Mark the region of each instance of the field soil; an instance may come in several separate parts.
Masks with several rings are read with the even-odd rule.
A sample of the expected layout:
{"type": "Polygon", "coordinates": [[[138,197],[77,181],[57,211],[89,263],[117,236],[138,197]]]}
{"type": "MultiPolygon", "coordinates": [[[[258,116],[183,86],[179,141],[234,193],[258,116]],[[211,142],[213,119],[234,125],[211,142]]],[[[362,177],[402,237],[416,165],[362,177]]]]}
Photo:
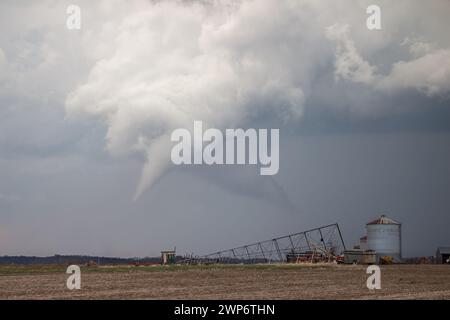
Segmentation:
{"type": "Polygon", "coordinates": [[[399,265],[381,266],[381,290],[368,290],[366,286],[367,277],[366,266],[348,265],[270,265],[218,266],[119,266],[81,267],[81,290],[67,290],[66,281],[69,275],[65,273],[67,266],[0,266],[0,299],[450,299],[450,265],[399,265]]]}

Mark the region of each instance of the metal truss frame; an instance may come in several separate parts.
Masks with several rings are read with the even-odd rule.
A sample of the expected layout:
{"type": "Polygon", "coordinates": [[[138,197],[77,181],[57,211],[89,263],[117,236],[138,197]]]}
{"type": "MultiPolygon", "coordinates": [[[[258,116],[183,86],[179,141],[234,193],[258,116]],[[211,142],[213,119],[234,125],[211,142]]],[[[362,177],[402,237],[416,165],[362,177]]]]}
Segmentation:
{"type": "Polygon", "coordinates": [[[250,244],[230,249],[216,252],[204,256],[194,257],[189,257],[180,261],[179,263],[194,264],[212,264],[216,263],[227,264],[244,264],[267,263],[279,263],[301,259],[305,257],[326,261],[334,260],[336,256],[345,250],[345,245],[338,223],[328,225],[292,234],[250,244]]]}

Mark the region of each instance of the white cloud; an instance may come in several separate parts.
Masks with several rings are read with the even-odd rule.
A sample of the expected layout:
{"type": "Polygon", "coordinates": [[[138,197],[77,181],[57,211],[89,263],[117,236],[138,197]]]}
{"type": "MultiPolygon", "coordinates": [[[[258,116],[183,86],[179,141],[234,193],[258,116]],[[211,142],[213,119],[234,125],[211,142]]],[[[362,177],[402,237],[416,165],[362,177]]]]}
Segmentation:
{"type": "Polygon", "coordinates": [[[408,46],[410,53],[415,57],[419,57],[431,52],[435,50],[435,44],[430,43],[419,39],[406,37],[402,43],[401,44],[401,45],[408,46]]]}
{"type": "Polygon", "coordinates": [[[413,88],[430,96],[437,95],[447,95],[450,91],[450,49],[445,50],[436,50],[421,57],[410,61],[400,61],[394,65],[390,74],[379,83],[379,87],[385,90],[392,90],[413,88]]]}
{"type": "Polygon", "coordinates": [[[374,82],[376,68],[363,59],[357,50],[353,41],[349,35],[349,24],[336,24],[326,28],[327,37],[336,44],[335,61],[335,68],[334,72],[337,79],[344,79],[359,83],[369,84],[374,82]]]}
{"type": "Polygon", "coordinates": [[[219,6],[212,13],[208,7],[195,4],[183,5],[173,2],[160,3],[125,18],[118,28],[119,32],[114,39],[116,46],[114,54],[109,58],[99,60],[92,70],[87,82],[71,93],[67,100],[67,109],[70,114],[82,113],[102,116],[108,123],[107,148],[111,153],[119,155],[140,151],[148,157],[136,195],[138,196],[160,176],[169,165],[168,156],[170,152],[168,134],[177,127],[191,127],[194,120],[203,120],[207,125],[221,128],[241,125],[263,113],[271,115],[280,125],[288,121],[298,119],[302,113],[304,94],[301,84],[301,74],[296,66],[304,63],[294,61],[292,56],[298,45],[293,38],[300,42],[304,38],[297,33],[282,35],[286,22],[280,19],[266,20],[264,13],[288,20],[295,18],[285,5],[278,5],[276,1],[266,0],[262,2],[248,2],[230,15],[219,6]]]}
{"type": "Polygon", "coordinates": [[[399,61],[394,63],[389,74],[385,75],[376,72],[376,67],[369,64],[360,54],[356,48],[354,41],[350,38],[349,25],[343,25],[337,24],[327,28],[327,37],[335,43],[335,68],[334,72],[337,80],[342,79],[371,86],[376,90],[389,91],[396,91],[400,89],[414,89],[429,96],[440,95],[444,95],[450,93],[450,49],[435,49],[430,43],[414,40],[406,39],[399,45],[409,45],[410,52],[415,56],[421,56],[408,61],[399,61]]]}

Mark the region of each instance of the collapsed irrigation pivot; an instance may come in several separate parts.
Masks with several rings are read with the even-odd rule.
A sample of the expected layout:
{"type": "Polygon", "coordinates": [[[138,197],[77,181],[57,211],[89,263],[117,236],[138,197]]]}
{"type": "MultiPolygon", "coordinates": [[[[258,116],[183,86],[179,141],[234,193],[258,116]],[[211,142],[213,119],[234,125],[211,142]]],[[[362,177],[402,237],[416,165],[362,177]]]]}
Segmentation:
{"type": "Polygon", "coordinates": [[[209,264],[213,263],[236,264],[274,263],[291,262],[332,262],[338,260],[338,256],[346,249],[338,223],[329,225],[264,241],[254,243],[226,250],[220,251],[199,257],[188,257],[178,262],[184,264],[209,264]]]}

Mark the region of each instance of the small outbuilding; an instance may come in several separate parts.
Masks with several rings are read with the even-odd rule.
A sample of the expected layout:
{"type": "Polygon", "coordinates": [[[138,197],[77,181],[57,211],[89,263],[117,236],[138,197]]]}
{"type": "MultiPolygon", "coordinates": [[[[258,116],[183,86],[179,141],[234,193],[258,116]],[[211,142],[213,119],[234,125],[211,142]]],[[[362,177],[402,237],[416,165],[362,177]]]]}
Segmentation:
{"type": "Polygon", "coordinates": [[[367,250],[367,236],[364,236],[360,238],[360,243],[359,245],[360,249],[364,251],[367,250]]]}
{"type": "Polygon", "coordinates": [[[161,251],[161,261],[162,265],[172,264],[175,263],[175,257],[176,255],[175,250],[168,250],[166,251],[161,251]]]}
{"type": "Polygon", "coordinates": [[[344,263],[347,264],[375,264],[376,262],[376,253],[375,251],[367,250],[360,250],[362,249],[357,250],[353,249],[355,250],[348,250],[344,251],[344,263]]]}
{"type": "Polygon", "coordinates": [[[437,251],[436,252],[436,263],[439,264],[450,264],[450,247],[438,247],[437,251]]]}

